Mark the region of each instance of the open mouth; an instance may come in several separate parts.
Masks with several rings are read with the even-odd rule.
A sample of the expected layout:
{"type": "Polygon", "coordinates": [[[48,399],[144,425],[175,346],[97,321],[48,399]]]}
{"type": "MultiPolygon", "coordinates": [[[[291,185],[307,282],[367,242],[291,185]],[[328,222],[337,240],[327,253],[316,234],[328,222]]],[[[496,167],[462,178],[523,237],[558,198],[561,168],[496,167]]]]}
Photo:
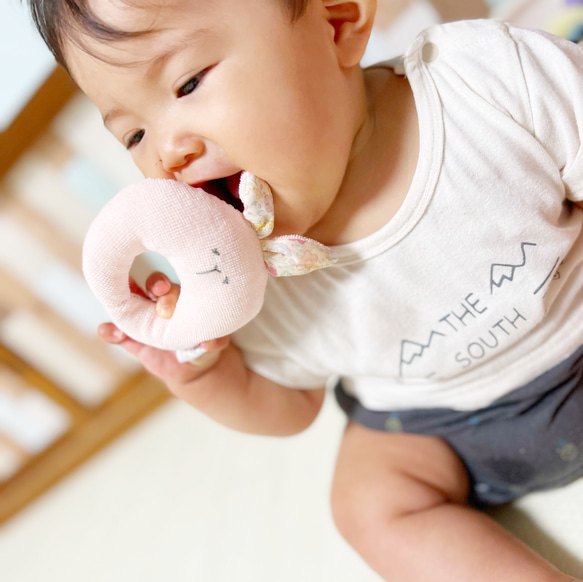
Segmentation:
{"type": "Polygon", "coordinates": [[[206,192],[222,200],[241,212],[243,211],[243,205],[239,197],[239,185],[242,172],[238,172],[233,175],[213,180],[197,185],[206,192]]]}

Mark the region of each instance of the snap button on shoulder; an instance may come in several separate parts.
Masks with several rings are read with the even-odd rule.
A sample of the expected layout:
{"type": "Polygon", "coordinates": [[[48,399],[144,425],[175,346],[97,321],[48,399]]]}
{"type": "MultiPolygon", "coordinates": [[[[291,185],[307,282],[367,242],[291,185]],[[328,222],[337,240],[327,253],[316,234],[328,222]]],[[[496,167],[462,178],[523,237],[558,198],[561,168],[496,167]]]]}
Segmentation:
{"type": "Polygon", "coordinates": [[[435,44],[428,42],[423,45],[422,52],[422,60],[426,63],[430,63],[434,61],[438,58],[439,54],[439,49],[435,44]]]}

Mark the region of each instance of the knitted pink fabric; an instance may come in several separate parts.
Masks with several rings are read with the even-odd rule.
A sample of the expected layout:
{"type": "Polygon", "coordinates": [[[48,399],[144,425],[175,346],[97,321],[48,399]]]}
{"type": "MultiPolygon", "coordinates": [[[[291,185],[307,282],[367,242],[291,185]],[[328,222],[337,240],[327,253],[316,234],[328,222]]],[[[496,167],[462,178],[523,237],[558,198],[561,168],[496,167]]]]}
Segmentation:
{"type": "Polygon", "coordinates": [[[206,340],[228,335],[252,319],[262,306],[268,274],[264,264],[261,244],[256,232],[242,214],[229,205],[203,191],[173,180],[149,179],[125,188],[103,208],[90,227],[83,248],[83,271],[90,288],[106,308],[113,322],[130,337],[158,348],[170,350],[187,350],[206,340]],[[145,250],[155,251],[168,259],[180,279],[181,293],[173,316],[166,320],[157,315],[154,302],[131,294],[128,283],[129,272],[134,259],[145,250]]]}

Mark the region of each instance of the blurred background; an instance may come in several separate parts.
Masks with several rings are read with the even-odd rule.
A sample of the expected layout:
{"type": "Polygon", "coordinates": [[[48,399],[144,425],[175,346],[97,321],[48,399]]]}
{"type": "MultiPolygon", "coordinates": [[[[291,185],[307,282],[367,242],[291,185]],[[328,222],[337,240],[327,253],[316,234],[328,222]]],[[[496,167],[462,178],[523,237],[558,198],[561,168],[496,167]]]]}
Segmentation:
{"type": "MultiPolygon", "coordinates": [[[[264,582],[379,581],[334,531],[328,504],[328,492],[344,419],[330,397],[321,415],[307,432],[289,439],[243,436],[215,424],[184,404],[170,398],[159,383],[145,375],[122,351],[97,341],[95,328],[108,318],[86,287],[80,272],[80,252],[85,231],[98,210],[122,187],[141,178],[125,150],[104,129],[99,114],[56,65],[34,31],[21,0],[0,0],[0,356],[0,579],[4,582],[124,582],[145,581],[264,582]]],[[[488,16],[548,30],[578,42],[583,28],[583,3],[572,0],[379,0],[379,11],[364,65],[400,54],[420,30],[436,22],[488,16]]],[[[583,577],[583,484],[577,483],[560,491],[532,496],[496,513],[496,517],[544,554],[575,576],[583,577]]],[[[148,260],[137,266],[138,279],[146,277],[148,260]]]]}

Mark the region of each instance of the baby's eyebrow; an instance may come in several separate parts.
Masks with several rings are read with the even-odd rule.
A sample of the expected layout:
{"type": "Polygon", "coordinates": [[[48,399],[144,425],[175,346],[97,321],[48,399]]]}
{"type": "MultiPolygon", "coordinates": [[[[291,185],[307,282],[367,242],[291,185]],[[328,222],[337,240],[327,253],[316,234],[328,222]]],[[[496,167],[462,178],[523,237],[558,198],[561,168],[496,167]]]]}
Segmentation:
{"type": "Polygon", "coordinates": [[[165,63],[169,60],[178,52],[183,48],[183,44],[181,42],[180,44],[176,44],[153,59],[149,63],[145,75],[146,78],[151,79],[156,76],[157,72],[162,68],[165,63]]]}
{"type": "Polygon", "coordinates": [[[201,43],[213,33],[213,29],[206,27],[202,27],[190,31],[185,35],[177,39],[165,50],[154,58],[149,60],[145,76],[150,79],[155,77],[160,68],[177,53],[186,48],[192,48],[201,43]]]}
{"type": "Polygon", "coordinates": [[[109,111],[108,112],[104,117],[103,115],[103,123],[108,130],[111,130],[111,124],[114,119],[122,115],[123,113],[121,109],[116,108],[109,111]]]}
{"type": "MultiPolygon", "coordinates": [[[[158,70],[175,54],[183,47],[182,42],[180,45],[176,44],[153,59],[148,61],[148,66],[144,74],[145,77],[150,79],[155,76],[158,70]]],[[[123,115],[124,111],[118,108],[113,108],[106,113],[103,117],[103,123],[107,129],[111,129],[112,122],[117,118],[123,115]]]]}
{"type": "MultiPolygon", "coordinates": [[[[174,42],[165,50],[153,58],[143,62],[126,63],[125,66],[134,67],[147,63],[147,68],[143,76],[149,79],[155,78],[158,72],[168,60],[169,60],[177,53],[187,47],[191,48],[202,41],[213,33],[213,29],[204,27],[190,31],[187,35],[178,39],[174,42]]],[[[109,130],[114,119],[124,114],[123,110],[114,107],[103,116],[103,123],[109,130]]],[[[164,29],[155,31],[148,31],[154,34],[164,32],[164,29]]]]}

